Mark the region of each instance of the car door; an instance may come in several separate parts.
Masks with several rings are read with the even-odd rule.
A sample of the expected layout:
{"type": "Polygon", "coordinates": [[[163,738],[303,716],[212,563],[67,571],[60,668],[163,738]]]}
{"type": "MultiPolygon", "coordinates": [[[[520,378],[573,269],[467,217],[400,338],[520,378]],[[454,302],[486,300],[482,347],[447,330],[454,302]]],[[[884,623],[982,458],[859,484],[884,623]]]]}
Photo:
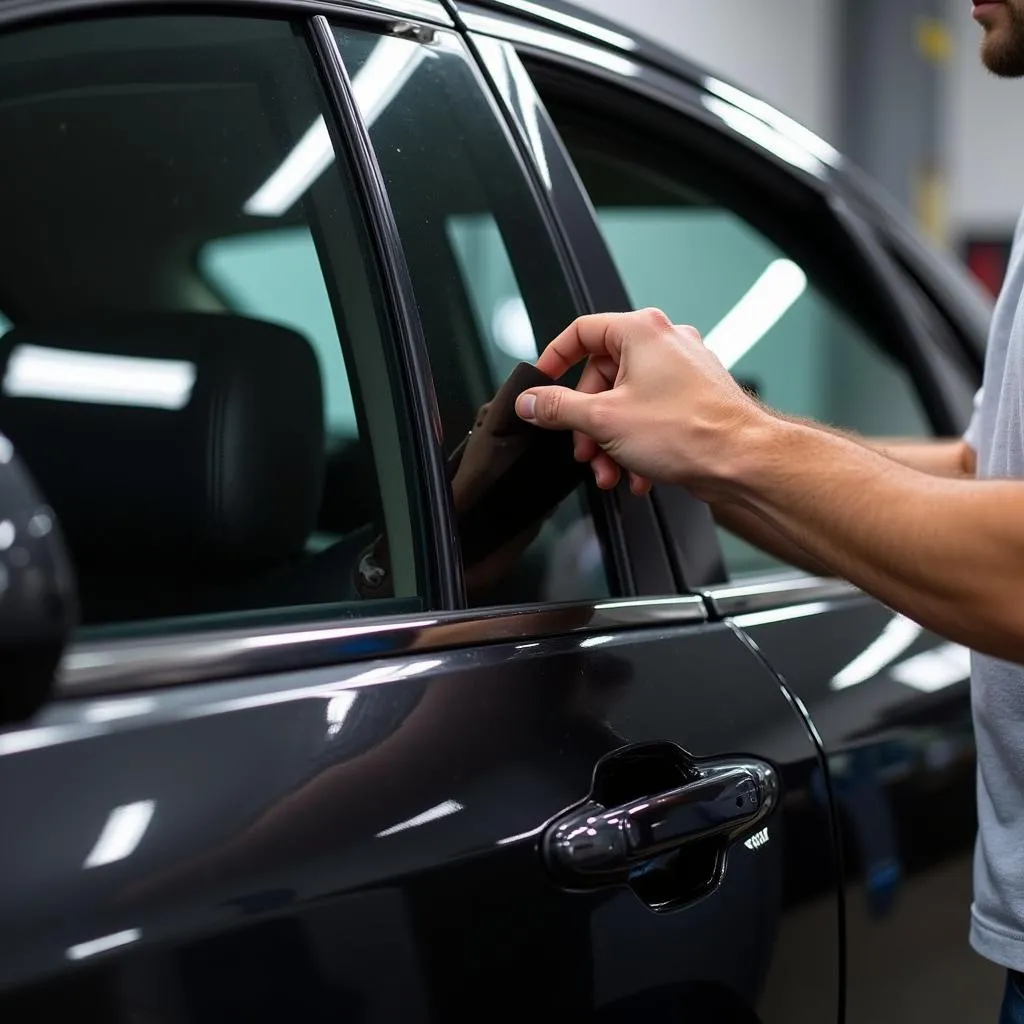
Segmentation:
{"type": "MultiPolygon", "coordinates": [[[[566,32],[560,14],[543,27],[469,7],[462,14],[496,67],[518,61],[509,46],[520,52],[585,187],[634,308],[658,305],[679,321],[694,323],[743,384],[780,410],[876,436],[949,434],[963,428],[978,370],[943,314],[880,242],[886,235],[864,216],[871,206],[849,204],[823,144],[740,91],[708,78],[706,92],[663,73],[636,56],[637,43],[607,46],[607,25],[588,33],[585,21],[566,32]]],[[[847,1020],[889,1020],[904,1005],[926,1006],[936,1020],[995,1013],[1001,989],[998,972],[969,952],[967,937],[974,817],[974,751],[969,704],[967,651],[929,634],[846,584],[799,573],[719,529],[721,548],[694,539],[695,525],[707,517],[684,492],[660,488],[654,498],[680,582],[707,594],[714,616],[730,621],[777,671],[808,710],[828,754],[846,867],[847,1020]],[[930,965],[942,962],[954,984],[937,986],[930,965]]],[[[612,308],[621,308],[618,293],[605,284],[612,308]]],[[[792,1020],[814,1019],[798,1010],[792,1020]]]]}
{"type": "Polygon", "coordinates": [[[0,123],[10,155],[0,169],[6,254],[0,262],[0,426],[52,505],[73,559],[82,616],[49,702],[0,730],[0,1014],[15,1024],[70,1016],[106,1021],[448,1020],[550,1013],[578,1020],[789,1020],[796,1002],[838,1014],[838,890],[824,763],[807,720],[786,688],[730,625],[710,622],[701,597],[678,594],[651,503],[622,496],[606,501],[583,485],[495,550],[469,548],[458,446],[512,365],[589,301],[557,216],[465,43],[439,4],[349,5],[328,21],[320,3],[256,4],[235,15],[125,3],[37,23],[34,7],[5,10],[0,21],[0,123]],[[813,984],[793,988],[811,964],[813,984]]]}

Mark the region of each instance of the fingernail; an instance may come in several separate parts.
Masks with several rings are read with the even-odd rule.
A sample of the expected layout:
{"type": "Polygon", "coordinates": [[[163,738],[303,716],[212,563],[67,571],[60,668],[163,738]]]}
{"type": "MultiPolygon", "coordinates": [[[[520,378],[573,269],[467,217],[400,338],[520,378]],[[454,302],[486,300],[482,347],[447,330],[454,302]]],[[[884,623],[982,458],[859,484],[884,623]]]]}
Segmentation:
{"type": "Polygon", "coordinates": [[[518,399],[517,406],[517,411],[520,417],[525,420],[532,420],[535,418],[536,396],[528,394],[524,394],[518,399]]]}

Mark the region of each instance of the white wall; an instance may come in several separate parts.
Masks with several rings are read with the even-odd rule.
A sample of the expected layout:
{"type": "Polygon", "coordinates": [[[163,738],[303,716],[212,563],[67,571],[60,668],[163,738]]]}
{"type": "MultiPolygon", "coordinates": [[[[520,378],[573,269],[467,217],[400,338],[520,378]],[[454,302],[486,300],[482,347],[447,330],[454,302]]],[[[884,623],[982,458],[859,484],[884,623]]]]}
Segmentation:
{"type": "Polygon", "coordinates": [[[836,64],[839,0],[662,0],[576,0],[579,5],[640,30],[742,86],[746,86],[827,139],[834,140],[838,116],[838,82],[836,64]]]}
{"type": "Polygon", "coordinates": [[[954,59],[948,77],[946,104],[947,114],[945,147],[949,188],[949,222],[954,241],[966,230],[983,232],[991,230],[1006,231],[1011,229],[1024,203],[1024,80],[1000,80],[985,71],[979,57],[981,31],[973,21],[966,0],[949,0],[948,18],[955,37],[954,59]]]}

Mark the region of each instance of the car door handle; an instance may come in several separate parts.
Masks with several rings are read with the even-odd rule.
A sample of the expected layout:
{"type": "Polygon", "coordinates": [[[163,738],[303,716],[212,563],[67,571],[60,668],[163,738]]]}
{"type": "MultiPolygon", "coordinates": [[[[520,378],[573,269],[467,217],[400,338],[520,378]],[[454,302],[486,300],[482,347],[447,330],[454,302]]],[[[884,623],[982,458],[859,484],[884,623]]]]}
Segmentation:
{"type": "Polygon", "coordinates": [[[614,880],[640,864],[697,841],[720,837],[724,846],[755,830],[777,803],[779,789],[778,776],[771,764],[754,759],[702,762],[697,777],[680,786],[610,808],[593,801],[577,807],[547,829],[543,851],[550,867],[563,876],[592,884],[605,875],[614,880]]]}

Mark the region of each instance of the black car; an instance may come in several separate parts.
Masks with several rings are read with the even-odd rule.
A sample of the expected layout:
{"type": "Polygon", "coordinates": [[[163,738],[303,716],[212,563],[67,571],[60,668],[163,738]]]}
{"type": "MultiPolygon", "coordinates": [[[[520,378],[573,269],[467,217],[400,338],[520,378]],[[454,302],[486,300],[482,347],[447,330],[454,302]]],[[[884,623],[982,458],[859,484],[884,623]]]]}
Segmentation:
{"type": "Polygon", "coordinates": [[[964,427],[980,374],[988,307],[828,145],[759,100],[620,28],[558,3],[430,0],[258,0],[212,3],[129,0],[5,0],[0,6],[0,729],[0,1013],[3,1024],[65,1020],[148,1024],[462,1020],[863,1022],[982,1019],[999,1001],[1001,977],[966,948],[975,788],[966,654],[840,581],[806,577],[719,531],[706,508],[681,489],[599,494],[556,437],[519,429],[499,387],[578,314],[655,305],[699,328],[735,376],[772,406],[871,434],[954,434],[964,427]]]}

